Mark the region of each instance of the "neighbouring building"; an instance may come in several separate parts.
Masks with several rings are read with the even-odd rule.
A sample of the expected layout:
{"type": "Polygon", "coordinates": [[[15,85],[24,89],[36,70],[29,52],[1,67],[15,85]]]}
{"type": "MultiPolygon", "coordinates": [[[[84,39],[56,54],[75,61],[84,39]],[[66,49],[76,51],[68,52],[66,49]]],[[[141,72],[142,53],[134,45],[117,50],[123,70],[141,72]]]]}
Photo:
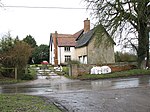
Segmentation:
{"type": "Polygon", "coordinates": [[[82,62],[80,63],[89,64],[96,64],[113,63],[115,62],[114,51],[114,46],[115,44],[113,40],[109,35],[102,25],[98,25],[98,26],[90,30],[90,19],[89,21],[88,19],[84,21],[84,28],[74,34],[58,34],[56,30],[55,33],[51,33],[50,38],[50,48],[49,63],[53,65],[65,64],[70,60],[76,60],[82,62]]]}

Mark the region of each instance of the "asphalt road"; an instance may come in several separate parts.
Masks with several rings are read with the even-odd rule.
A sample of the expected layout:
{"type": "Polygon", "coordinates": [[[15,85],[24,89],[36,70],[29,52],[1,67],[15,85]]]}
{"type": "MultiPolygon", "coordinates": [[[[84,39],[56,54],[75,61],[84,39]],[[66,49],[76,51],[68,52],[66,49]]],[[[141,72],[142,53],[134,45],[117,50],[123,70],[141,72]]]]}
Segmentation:
{"type": "Polygon", "coordinates": [[[0,86],[0,93],[18,93],[25,94],[42,96],[46,97],[60,107],[65,111],[72,112],[150,112],[150,77],[148,76],[137,77],[131,78],[116,79],[102,80],[86,81],[74,80],[66,79],[65,77],[61,76],[57,76],[56,74],[52,74],[49,78],[45,79],[45,77],[41,76],[40,76],[38,80],[20,84],[6,85],[0,86]]]}
{"type": "Polygon", "coordinates": [[[54,101],[58,104],[62,106],[69,112],[150,112],[150,87],[145,87],[141,86],[143,87],[129,88],[119,89],[115,89],[92,91],[85,91],[69,92],[46,95],[42,95],[54,101]]]}

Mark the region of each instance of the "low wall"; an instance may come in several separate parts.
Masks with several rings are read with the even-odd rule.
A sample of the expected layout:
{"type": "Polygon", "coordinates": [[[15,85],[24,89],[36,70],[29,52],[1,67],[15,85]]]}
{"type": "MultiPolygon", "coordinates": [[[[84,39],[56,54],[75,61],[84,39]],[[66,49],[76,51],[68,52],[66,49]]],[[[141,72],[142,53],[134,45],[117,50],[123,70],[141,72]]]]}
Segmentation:
{"type": "Polygon", "coordinates": [[[76,64],[70,65],[69,69],[70,67],[70,73],[69,74],[75,77],[79,76],[80,75],[86,74],[90,74],[90,71],[93,66],[109,66],[110,67],[112,72],[116,72],[120,71],[129,70],[135,68],[136,68],[136,63],[117,63],[113,64],[109,64],[97,65],[95,65],[82,64],[78,65],[76,64]]]}

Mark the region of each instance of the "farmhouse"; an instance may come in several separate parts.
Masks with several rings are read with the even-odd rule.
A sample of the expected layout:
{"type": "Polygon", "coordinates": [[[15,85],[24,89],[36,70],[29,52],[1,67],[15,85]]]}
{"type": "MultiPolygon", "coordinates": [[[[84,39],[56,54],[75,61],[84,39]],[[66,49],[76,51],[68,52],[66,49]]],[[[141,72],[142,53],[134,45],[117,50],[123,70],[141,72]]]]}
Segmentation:
{"type": "Polygon", "coordinates": [[[58,34],[56,30],[55,33],[51,33],[50,38],[50,46],[49,63],[53,65],[56,65],[65,64],[69,61],[71,60],[75,60],[79,61],[84,64],[96,64],[113,63],[115,62],[114,55],[114,46],[115,44],[113,40],[109,35],[102,25],[99,25],[94,28],[90,30],[90,20],[86,19],[84,22],[84,29],[82,29],[74,34],[58,34]]]}

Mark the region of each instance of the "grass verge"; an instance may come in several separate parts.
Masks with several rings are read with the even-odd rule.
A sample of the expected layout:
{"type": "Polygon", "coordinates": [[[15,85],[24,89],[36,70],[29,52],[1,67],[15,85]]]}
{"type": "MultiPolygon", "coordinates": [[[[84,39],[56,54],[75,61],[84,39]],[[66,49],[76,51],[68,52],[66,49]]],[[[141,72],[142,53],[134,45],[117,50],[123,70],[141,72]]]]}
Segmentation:
{"type": "Polygon", "coordinates": [[[26,82],[23,80],[18,80],[10,78],[1,78],[0,81],[0,85],[7,84],[13,84],[17,83],[26,82]]]}
{"type": "Polygon", "coordinates": [[[53,104],[47,101],[43,101],[45,100],[41,98],[40,97],[27,95],[17,94],[0,94],[0,108],[1,112],[61,112],[61,110],[60,110],[53,104]]]}
{"type": "MultiPolygon", "coordinates": [[[[76,77],[75,78],[75,79],[86,80],[91,80],[100,79],[115,78],[126,77],[139,76],[146,75],[150,75],[150,70],[144,70],[138,69],[134,69],[132,70],[124,71],[111,73],[107,74],[97,74],[99,75],[93,74],[87,74],[76,77]]],[[[66,76],[69,78],[73,78],[75,77],[66,76]]]]}

